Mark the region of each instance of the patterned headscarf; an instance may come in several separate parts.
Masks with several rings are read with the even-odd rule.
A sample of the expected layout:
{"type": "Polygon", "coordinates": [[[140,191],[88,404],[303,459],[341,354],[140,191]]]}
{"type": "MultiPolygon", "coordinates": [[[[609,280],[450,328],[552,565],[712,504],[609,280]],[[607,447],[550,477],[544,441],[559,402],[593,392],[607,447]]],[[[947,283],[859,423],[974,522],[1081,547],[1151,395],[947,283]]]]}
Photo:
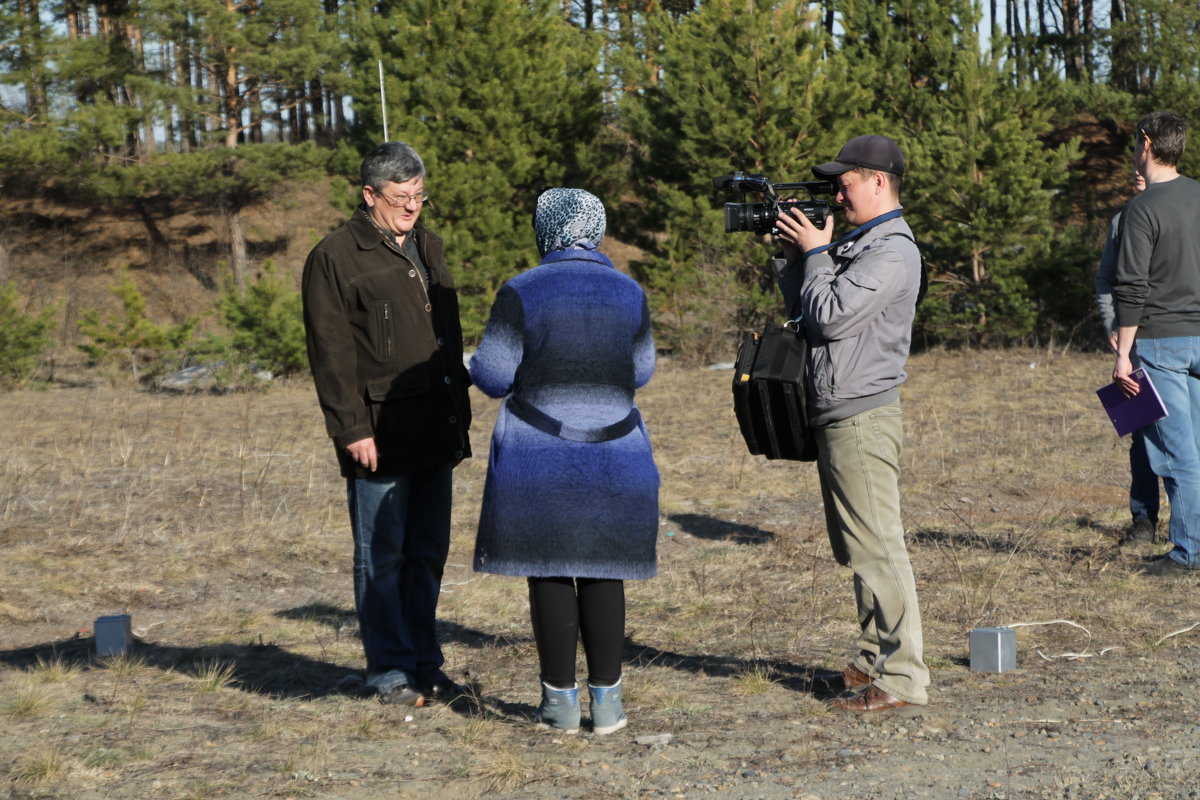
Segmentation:
{"type": "Polygon", "coordinates": [[[604,207],[598,198],[584,190],[567,188],[553,188],[545,191],[538,197],[534,219],[534,225],[539,252],[543,256],[555,251],[575,248],[590,250],[597,249],[604,235],[606,219],[604,207]]]}

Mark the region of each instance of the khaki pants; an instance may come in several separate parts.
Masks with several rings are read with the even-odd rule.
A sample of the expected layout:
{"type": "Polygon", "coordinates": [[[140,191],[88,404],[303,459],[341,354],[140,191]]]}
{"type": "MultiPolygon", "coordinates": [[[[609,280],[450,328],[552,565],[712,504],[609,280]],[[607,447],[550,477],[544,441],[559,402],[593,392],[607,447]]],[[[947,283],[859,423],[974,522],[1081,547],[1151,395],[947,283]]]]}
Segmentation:
{"type": "Polygon", "coordinates": [[[858,643],[860,653],[854,662],[877,686],[897,698],[915,704],[927,704],[928,670],[924,663],[920,614],[911,564],[906,549],[900,514],[898,479],[902,432],[900,403],[896,401],[815,430],[819,453],[818,466],[828,532],[835,560],[852,569],[861,631],[858,643]]]}

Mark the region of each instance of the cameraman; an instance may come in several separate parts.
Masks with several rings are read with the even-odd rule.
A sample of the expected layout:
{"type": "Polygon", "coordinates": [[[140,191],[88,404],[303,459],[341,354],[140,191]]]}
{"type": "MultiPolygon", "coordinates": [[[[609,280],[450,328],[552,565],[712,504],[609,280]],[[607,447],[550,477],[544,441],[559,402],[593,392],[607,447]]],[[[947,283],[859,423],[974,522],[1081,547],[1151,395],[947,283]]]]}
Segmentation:
{"type": "Polygon", "coordinates": [[[904,165],[900,148],[886,136],[871,135],[852,138],[834,161],[812,168],[816,177],[837,182],[837,198],[854,230],[831,243],[833,227],[827,220],[819,229],[794,208],[779,216],[777,226],[785,255],[777,275],[790,317],[802,317],[810,348],[807,376],[808,408],[818,448],[818,467],[829,538],[837,562],[852,569],[861,630],[858,655],[843,671],[836,688],[861,691],[831,699],[830,706],[849,711],[870,712],[927,703],[928,670],[923,661],[920,611],[901,521],[898,482],[902,429],[898,387],[903,381],[921,280],[921,257],[909,227],[902,218],[899,198],[904,165]]]}

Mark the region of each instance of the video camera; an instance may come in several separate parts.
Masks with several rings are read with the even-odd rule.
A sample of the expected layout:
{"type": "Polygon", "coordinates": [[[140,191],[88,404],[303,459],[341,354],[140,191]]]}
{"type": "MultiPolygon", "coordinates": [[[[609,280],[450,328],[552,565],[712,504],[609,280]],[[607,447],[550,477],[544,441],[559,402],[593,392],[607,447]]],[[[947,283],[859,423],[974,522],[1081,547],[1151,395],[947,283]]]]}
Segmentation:
{"type": "Polygon", "coordinates": [[[816,195],[837,195],[838,186],[833,181],[817,181],[786,183],[772,183],[765,175],[740,172],[730,175],[713,177],[714,188],[726,190],[729,194],[762,193],[767,197],[767,201],[726,203],[724,207],[724,223],[726,233],[746,231],[761,235],[771,233],[775,228],[775,222],[780,213],[796,207],[816,226],[822,227],[829,215],[842,208],[825,200],[817,200],[816,195]],[[808,194],[809,200],[779,200],[780,195],[789,196],[796,191],[802,191],[808,194]]]}

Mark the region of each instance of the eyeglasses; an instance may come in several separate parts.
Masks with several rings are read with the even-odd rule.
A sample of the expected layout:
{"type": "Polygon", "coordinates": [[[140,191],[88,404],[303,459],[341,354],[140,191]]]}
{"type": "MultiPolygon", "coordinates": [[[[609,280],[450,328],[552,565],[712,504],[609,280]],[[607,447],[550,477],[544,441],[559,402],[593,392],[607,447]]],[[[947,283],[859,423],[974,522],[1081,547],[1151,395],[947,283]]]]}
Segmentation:
{"type": "Polygon", "coordinates": [[[400,208],[406,206],[411,202],[419,206],[423,204],[429,200],[430,195],[428,191],[423,191],[416,194],[401,194],[394,197],[389,197],[377,188],[371,187],[373,193],[393,208],[400,208]]]}

